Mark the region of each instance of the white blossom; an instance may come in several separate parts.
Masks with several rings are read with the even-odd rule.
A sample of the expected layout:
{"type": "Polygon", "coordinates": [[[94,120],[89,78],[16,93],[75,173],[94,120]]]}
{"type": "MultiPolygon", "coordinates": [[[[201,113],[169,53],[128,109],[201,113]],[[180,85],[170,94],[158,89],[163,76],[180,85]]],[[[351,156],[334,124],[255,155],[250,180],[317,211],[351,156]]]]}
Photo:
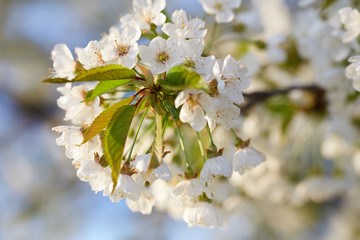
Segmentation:
{"type": "Polygon", "coordinates": [[[160,37],[155,37],[150,43],[148,47],[144,45],[140,46],[140,56],[143,62],[149,66],[149,68],[153,74],[159,74],[168,71],[172,67],[183,62],[183,49],[179,45],[177,38],[171,37],[167,40],[160,37]]]}
{"type": "Polygon", "coordinates": [[[93,101],[89,102],[84,102],[88,91],[89,91],[95,86],[91,84],[85,84],[77,86],[72,87],[71,83],[67,83],[64,87],[57,88],[58,91],[63,94],[57,101],[58,106],[62,109],[66,111],[64,121],[72,121],[73,124],[79,125],[83,125],[90,124],[93,120],[103,109],[100,105],[100,100],[97,96],[93,101]]]}
{"type": "Polygon", "coordinates": [[[77,169],[77,174],[78,178],[82,181],[89,182],[89,186],[90,185],[92,190],[96,193],[100,191],[104,191],[105,189],[109,187],[112,181],[111,175],[111,171],[110,167],[104,167],[95,161],[93,156],[92,160],[91,158],[86,161],[80,162],[76,165],[77,169]]]}
{"type": "Polygon", "coordinates": [[[232,100],[235,104],[241,104],[244,99],[241,92],[248,88],[251,82],[251,78],[248,70],[244,64],[239,61],[236,61],[231,55],[227,55],[224,60],[219,60],[215,63],[214,68],[214,74],[218,82],[218,89],[220,94],[225,95],[232,100]]]}
{"type": "Polygon", "coordinates": [[[113,187],[114,185],[112,181],[109,187],[104,190],[104,196],[109,196],[110,200],[115,203],[116,203],[125,198],[127,198],[133,201],[137,201],[140,198],[141,194],[141,190],[140,188],[131,176],[120,174],[119,173],[117,184],[113,192],[113,187]]]}
{"type": "Polygon", "coordinates": [[[142,155],[137,155],[134,160],[135,161],[131,162],[131,166],[135,168],[137,171],[143,175],[145,181],[147,181],[150,183],[152,183],[158,179],[161,179],[165,181],[170,181],[172,178],[172,174],[168,167],[163,159],[162,163],[158,167],[149,171],[148,170],[151,158],[151,154],[144,154],[142,155]]]}
{"type": "Polygon", "coordinates": [[[172,19],[173,23],[165,23],[162,28],[162,31],[168,35],[169,36],[173,36],[179,38],[183,40],[193,40],[193,39],[202,41],[202,40],[206,34],[207,30],[202,28],[206,27],[205,26],[205,22],[198,18],[188,20],[188,18],[185,11],[183,10],[176,10],[172,15],[172,19]]]}
{"type": "Polygon", "coordinates": [[[353,81],[353,88],[358,91],[360,91],[360,56],[354,56],[350,58],[349,57],[349,62],[351,63],[346,69],[345,73],[347,78],[352,79],[353,81]]]}
{"type": "Polygon", "coordinates": [[[346,31],[343,36],[343,41],[344,43],[349,42],[357,38],[360,33],[360,14],[358,10],[357,9],[353,9],[349,7],[347,7],[339,10],[339,14],[341,23],[345,25],[345,29],[346,31]]]}
{"type": "Polygon", "coordinates": [[[121,65],[130,69],[134,67],[138,60],[137,56],[139,51],[137,42],[141,35],[140,29],[137,28],[130,25],[125,28],[121,30],[121,32],[117,29],[113,29],[107,37],[106,43],[104,49],[100,51],[103,60],[107,62],[114,63],[121,65]]]}
{"type": "Polygon", "coordinates": [[[202,227],[209,228],[219,227],[223,225],[223,222],[222,217],[218,211],[212,204],[205,202],[198,202],[195,206],[191,207],[185,209],[183,217],[184,221],[188,224],[189,228],[197,225],[202,227]]]}
{"type": "Polygon", "coordinates": [[[232,172],[232,168],[231,164],[225,157],[221,156],[218,156],[207,160],[204,165],[200,173],[200,177],[203,181],[208,182],[212,181],[216,176],[223,176],[228,178],[231,177],[232,172]]]}
{"type": "Polygon", "coordinates": [[[81,157],[82,153],[80,144],[82,143],[83,139],[83,137],[79,127],[71,126],[58,126],[53,128],[52,129],[52,130],[58,132],[56,133],[61,133],[61,136],[56,139],[56,141],[57,145],[66,147],[65,148],[65,154],[69,159],[73,159],[80,155],[81,157]]]}
{"type": "Polygon", "coordinates": [[[213,70],[216,61],[215,56],[202,57],[204,46],[201,41],[197,40],[189,40],[184,44],[185,43],[182,44],[184,51],[184,62],[183,64],[188,67],[189,67],[198,73],[203,75],[204,80],[207,81],[214,79],[213,70]]]}
{"type": "Polygon", "coordinates": [[[211,193],[202,180],[198,179],[190,179],[192,180],[187,180],[179,182],[170,194],[176,199],[176,203],[181,206],[191,206],[197,202],[199,201],[199,196],[202,196],[204,193],[208,199],[212,198],[211,193]]]}
{"type": "Polygon", "coordinates": [[[206,13],[210,14],[211,15],[215,15],[215,18],[216,22],[222,23],[226,23],[230,22],[234,19],[235,15],[233,11],[233,9],[238,8],[240,7],[241,1],[242,0],[199,0],[199,1],[202,5],[206,13]]]}
{"type": "Polygon", "coordinates": [[[312,177],[305,179],[299,183],[296,187],[294,191],[292,202],[296,205],[303,205],[308,201],[312,201],[317,203],[327,201],[341,195],[346,191],[348,187],[346,183],[342,180],[328,177],[312,177]]]}
{"type": "Polygon", "coordinates": [[[121,23],[121,27],[125,28],[125,26],[129,24],[133,24],[139,27],[143,30],[150,30],[150,24],[154,24],[160,27],[166,20],[166,16],[160,12],[164,10],[166,4],[166,0],[133,0],[133,13],[126,15],[120,19],[121,23]]]}
{"type": "Polygon", "coordinates": [[[203,105],[205,108],[209,108],[210,98],[204,91],[195,89],[187,89],[181,92],[180,92],[175,100],[175,108],[182,106],[179,116],[180,120],[185,123],[189,123],[194,130],[199,131],[203,129],[206,125],[205,114],[204,115],[203,105]]]}
{"type": "Polygon", "coordinates": [[[96,156],[102,156],[102,150],[101,141],[99,136],[97,136],[92,139],[84,144],[82,144],[83,138],[81,131],[79,127],[67,126],[59,126],[52,129],[52,130],[62,134],[57,140],[57,144],[66,148],[65,154],[68,158],[73,159],[72,163],[75,167],[77,171],[77,175],[80,180],[85,182],[89,182],[92,190],[96,192],[102,191],[110,185],[111,181],[111,169],[108,167],[101,166],[100,162],[96,162],[96,156]]]}
{"type": "Polygon", "coordinates": [[[66,44],[56,44],[54,48],[51,53],[51,57],[53,61],[53,65],[55,72],[54,77],[64,78],[71,79],[75,77],[75,73],[76,63],[71,52],[67,46],[66,44]]]}
{"type": "Polygon", "coordinates": [[[82,63],[84,68],[88,70],[92,68],[93,68],[105,65],[105,62],[102,56],[101,51],[104,47],[104,42],[94,41],[90,41],[86,47],[84,48],[76,48],[75,51],[78,57],[79,62],[82,63]]]}
{"type": "Polygon", "coordinates": [[[148,190],[144,188],[143,188],[141,192],[141,194],[138,200],[135,201],[128,198],[126,199],[126,203],[130,210],[134,212],[139,212],[143,214],[144,215],[150,215],[152,211],[152,209],[155,204],[155,200],[151,192],[148,190]]]}
{"type": "Polygon", "coordinates": [[[172,217],[176,219],[181,219],[185,208],[184,206],[180,206],[175,202],[177,202],[175,198],[171,196],[171,193],[174,187],[173,185],[161,180],[159,180],[150,185],[150,189],[154,197],[155,203],[155,207],[158,211],[162,212],[166,212],[172,217]]]}
{"type": "Polygon", "coordinates": [[[234,105],[231,99],[229,98],[225,95],[218,95],[216,96],[211,98],[210,108],[207,108],[206,111],[205,119],[206,119],[211,130],[212,130],[216,127],[216,123],[221,125],[227,130],[231,129],[231,128],[235,127],[236,122],[240,115],[240,108],[234,105]]]}
{"type": "Polygon", "coordinates": [[[234,155],[233,160],[233,167],[234,171],[238,171],[241,175],[242,174],[257,166],[266,160],[266,156],[262,153],[252,147],[246,147],[248,148],[238,150],[234,155]]]}

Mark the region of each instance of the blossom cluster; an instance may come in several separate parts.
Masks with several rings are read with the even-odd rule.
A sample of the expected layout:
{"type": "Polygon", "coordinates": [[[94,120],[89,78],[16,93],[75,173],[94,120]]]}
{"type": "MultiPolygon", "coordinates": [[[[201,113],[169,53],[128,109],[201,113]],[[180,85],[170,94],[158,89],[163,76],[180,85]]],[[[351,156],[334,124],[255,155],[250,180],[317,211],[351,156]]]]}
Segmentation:
{"type": "MultiPolygon", "coordinates": [[[[59,87],[58,91],[63,95],[58,100],[58,106],[66,112],[64,120],[72,122],[73,126],[60,126],[52,129],[62,135],[57,140],[57,144],[65,147],[65,155],[71,159],[80,180],[89,183],[94,192],[101,192],[115,202],[125,199],[130,209],[145,214],[150,214],[153,207],[164,208],[158,196],[163,196],[168,190],[166,198],[172,198],[173,202],[167,208],[182,209],[180,214],[190,226],[199,225],[205,227],[221,226],[223,222],[221,207],[224,202],[217,199],[219,189],[212,189],[212,183],[217,179],[230,178],[234,172],[244,173],[266,160],[264,155],[248,145],[240,147],[230,160],[222,155],[223,148],[218,151],[212,140],[207,156],[203,155],[204,162],[201,169],[195,171],[187,164],[186,170],[181,170],[181,165],[177,165],[168,160],[162,159],[157,167],[151,167],[152,153],[137,151],[135,155],[131,155],[134,146],[125,146],[130,152],[126,162],[125,155],[115,182],[113,176],[114,170],[106,156],[101,133],[90,139],[85,140],[84,132],[95,123],[97,119],[118,101],[126,98],[125,87],[115,88],[115,92],[102,94],[87,102],[87,95],[98,86],[91,83],[74,85],[78,75],[89,73],[93,69],[116,65],[137,71],[137,76],[134,82],[154,81],[152,86],[137,86],[128,90],[134,92],[134,100],[139,95],[143,96],[135,103],[136,108],[145,99],[141,92],[152,93],[151,88],[166,88],[161,81],[169,82],[166,74],[177,66],[182,66],[199,76],[199,82],[194,85],[189,84],[171,95],[165,90],[161,93],[178,112],[179,120],[185,124],[189,124],[196,133],[207,128],[210,135],[217,125],[221,125],[224,129],[229,130],[236,127],[240,114],[240,105],[244,100],[242,92],[250,86],[251,78],[247,67],[241,62],[228,55],[223,59],[217,59],[214,55],[208,56],[204,54],[206,29],[204,21],[198,18],[190,18],[183,9],[175,11],[167,23],[163,11],[166,5],[164,0],[145,1],[133,0],[133,13],[126,15],[120,19],[121,28],[113,27],[99,40],[90,41],[85,48],[75,48],[76,60],[65,44],[56,45],[51,54],[53,62],[54,72],[51,79],[63,78],[69,81],[64,87],[59,87]],[[149,44],[139,44],[139,40],[147,35],[151,35],[149,44]],[[180,177],[171,173],[178,170],[180,177]],[[168,187],[155,187],[166,183],[168,187]]],[[[240,6],[240,1],[234,5],[229,2],[228,7],[224,2],[224,12],[215,11],[217,21],[229,21],[229,9],[240,6]]],[[[205,2],[206,9],[212,13],[212,7],[205,2]]],[[[176,151],[175,146],[170,146],[165,150],[176,151]]],[[[144,117],[152,115],[144,109],[144,117]]],[[[154,112],[158,111],[155,105],[150,105],[154,112]]],[[[177,118],[173,116],[174,125],[178,125],[177,118]]],[[[140,141],[145,142],[144,136],[140,141]]]]}
{"type": "MultiPolygon", "coordinates": [[[[88,183],[94,192],[101,192],[114,203],[124,199],[132,211],[150,215],[152,210],[165,211],[175,218],[182,218],[189,226],[216,227],[231,223],[232,219],[242,211],[261,208],[265,213],[253,221],[253,225],[260,225],[269,216],[288,214],[304,219],[297,209],[308,210],[315,204],[323,211],[328,211],[324,203],[338,200],[343,203],[341,210],[332,211],[329,215],[334,216],[327,233],[346,240],[341,234],[343,229],[354,229],[360,225],[349,221],[360,212],[353,204],[359,194],[360,157],[359,126],[360,56],[355,54],[359,52],[360,14],[348,1],[299,1],[297,7],[291,11],[282,0],[257,1],[242,4],[240,0],[199,0],[207,16],[204,20],[188,16],[184,10],[176,10],[170,16],[165,15],[166,0],[134,0],[132,12],[120,18],[119,27],[112,27],[99,41],[92,41],[84,48],[75,48],[76,59],[65,44],[56,45],[51,54],[54,71],[47,82],[66,84],[57,90],[63,95],[58,99],[58,106],[66,111],[64,121],[71,121],[72,126],[59,126],[52,129],[62,135],[57,140],[57,144],[65,147],[65,155],[71,159],[80,180],[88,183]],[[344,218],[342,227],[333,228],[340,220],[344,218]],[[285,206],[281,213],[277,212],[279,204],[285,206]],[[213,31],[208,33],[207,24],[213,25],[213,31]]],[[[285,232],[288,225],[300,232],[299,221],[272,223],[265,227],[285,232]]]]}

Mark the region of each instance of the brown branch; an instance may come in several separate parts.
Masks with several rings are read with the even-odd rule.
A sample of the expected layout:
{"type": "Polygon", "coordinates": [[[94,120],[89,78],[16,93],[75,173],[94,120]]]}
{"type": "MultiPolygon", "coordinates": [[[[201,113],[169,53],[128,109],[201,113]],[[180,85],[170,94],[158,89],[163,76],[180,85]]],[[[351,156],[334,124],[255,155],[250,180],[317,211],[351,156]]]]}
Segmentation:
{"type": "Polygon", "coordinates": [[[276,96],[290,93],[291,91],[298,90],[303,91],[310,92],[314,94],[316,98],[316,103],[315,108],[318,109],[324,109],[326,102],[324,98],[325,94],[325,90],[317,85],[313,84],[312,85],[296,86],[291,86],[287,88],[265,91],[259,91],[251,93],[244,93],[243,95],[245,99],[244,103],[240,106],[241,109],[243,113],[245,113],[250,110],[250,109],[256,105],[269,99],[276,96]]]}

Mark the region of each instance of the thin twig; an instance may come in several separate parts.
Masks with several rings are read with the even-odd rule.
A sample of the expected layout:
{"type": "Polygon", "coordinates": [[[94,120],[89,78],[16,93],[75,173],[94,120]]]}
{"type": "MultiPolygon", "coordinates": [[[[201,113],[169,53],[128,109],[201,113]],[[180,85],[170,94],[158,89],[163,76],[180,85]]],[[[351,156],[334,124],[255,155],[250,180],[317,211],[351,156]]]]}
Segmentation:
{"type": "Polygon", "coordinates": [[[249,93],[244,93],[243,95],[245,99],[244,103],[240,107],[243,113],[247,112],[249,109],[258,104],[267,100],[272,97],[288,93],[295,90],[305,91],[314,93],[318,98],[319,96],[318,100],[320,104],[324,104],[325,99],[324,101],[323,97],[326,91],[317,85],[313,84],[312,85],[296,86],[291,86],[283,89],[279,89],[267,91],[260,91],[249,93]]]}

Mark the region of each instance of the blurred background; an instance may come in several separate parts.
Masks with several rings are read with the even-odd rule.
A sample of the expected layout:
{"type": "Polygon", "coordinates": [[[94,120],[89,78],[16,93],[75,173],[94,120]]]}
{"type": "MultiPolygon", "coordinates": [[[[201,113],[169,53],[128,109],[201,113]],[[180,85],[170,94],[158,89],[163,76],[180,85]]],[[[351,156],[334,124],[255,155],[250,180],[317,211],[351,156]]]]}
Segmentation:
{"type": "MultiPolygon", "coordinates": [[[[151,217],[131,212],[123,200],[118,204],[114,204],[100,194],[94,194],[88,184],[78,180],[70,160],[66,159],[62,148],[57,146],[55,142],[57,135],[49,129],[62,124],[64,112],[56,106],[56,100],[60,95],[54,85],[42,84],[41,80],[48,77],[48,69],[52,67],[52,62],[49,57],[53,46],[58,43],[66,43],[70,49],[77,47],[85,47],[89,41],[99,39],[101,33],[106,32],[110,26],[118,24],[120,15],[125,13],[131,9],[131,0],[108,0],[104,1],[86,0],[0,0],[0,7],[0,213],[0,240],[17,239],[180,239],[192,238],[203,239],[215,238],[222,231],[197,228],[188,228],[186,223],[174,221],[164,214],[154,212],[151,217]]],[[[195,0],[178,1],[168,0],[166,10],[170,12],[183,7],[189,14],[203,16],[203,10],[195,0]]]]}

